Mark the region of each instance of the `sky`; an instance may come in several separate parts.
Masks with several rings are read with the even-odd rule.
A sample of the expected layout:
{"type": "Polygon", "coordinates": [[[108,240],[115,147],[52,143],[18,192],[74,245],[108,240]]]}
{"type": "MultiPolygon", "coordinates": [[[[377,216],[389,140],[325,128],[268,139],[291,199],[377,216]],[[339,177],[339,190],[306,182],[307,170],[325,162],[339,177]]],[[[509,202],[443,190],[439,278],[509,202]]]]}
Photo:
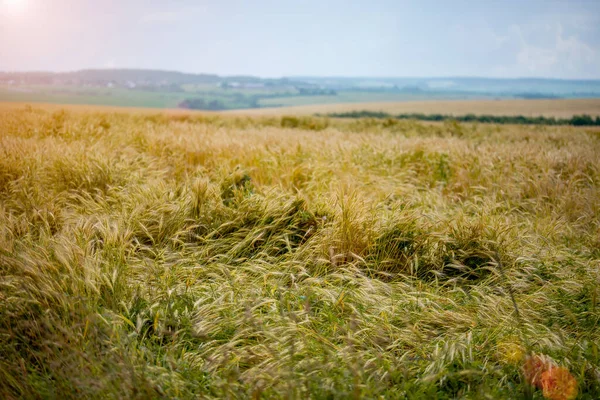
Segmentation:
{"type": "Polygon", "coordinates": [[[252,75],[264,77],[301,76],[427,77],[457,76],[600,79],[600,0],[445,0],[439,1],[367,0],[278,0],[200,0],[0,0],[0,71],[70,71],[89,68],[142,68],[225,75],[252,75]]]}

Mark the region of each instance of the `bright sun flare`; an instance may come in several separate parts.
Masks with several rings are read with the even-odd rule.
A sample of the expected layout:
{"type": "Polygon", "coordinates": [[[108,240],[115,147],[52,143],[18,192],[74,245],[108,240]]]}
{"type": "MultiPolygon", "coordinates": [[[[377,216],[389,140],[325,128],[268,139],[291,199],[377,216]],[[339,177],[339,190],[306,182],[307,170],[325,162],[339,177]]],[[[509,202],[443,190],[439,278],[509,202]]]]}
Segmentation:
{"type": "Polygon", "coordinates": [[[8,7],[15,8],[22,8],[25,6],[26,0],[2,0],[1,3],[6,6],[8,7]]]}
{"type": "Polygon", "coordinates": [[[18,16],[24,14],[28,7],[27,6],[28,0],[0,0],[0,14],[4,10],[9,14],[7,15],[18,16]]]}

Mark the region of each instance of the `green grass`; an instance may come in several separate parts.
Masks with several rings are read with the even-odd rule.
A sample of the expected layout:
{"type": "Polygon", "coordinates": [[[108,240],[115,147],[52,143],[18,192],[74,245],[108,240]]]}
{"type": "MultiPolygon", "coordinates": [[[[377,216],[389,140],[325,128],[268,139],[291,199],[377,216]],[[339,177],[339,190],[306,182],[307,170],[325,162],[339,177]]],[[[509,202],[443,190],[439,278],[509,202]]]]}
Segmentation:
{"type": "Polygon", "coordinates": [[[446,124],[426,125],[414,121],[330,120],[311,117],[255,118],[244,117],[51,112],[29,107],[0,114],[0,396],[4,398],[460,398],[542,398],[542,391],[530,389],[519,370],[522,362],[505,355],[507,346],[547,355],[576,378],[581,399],[600,398],[598,283],[600,279],[600,136],[595,131],[571,127],[446,124]],[[519,307],[518,320],[510,292],[519,307]]]}

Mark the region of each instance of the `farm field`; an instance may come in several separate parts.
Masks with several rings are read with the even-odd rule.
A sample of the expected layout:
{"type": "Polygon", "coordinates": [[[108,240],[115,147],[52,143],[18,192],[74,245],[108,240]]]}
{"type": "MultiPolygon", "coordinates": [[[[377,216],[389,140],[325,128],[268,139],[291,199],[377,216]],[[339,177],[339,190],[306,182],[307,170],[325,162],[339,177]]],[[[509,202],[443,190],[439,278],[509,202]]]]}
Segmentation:
{"type": "MultiPolygon", "coordinates": [[[[348,91],[342,91],[333,96],[299,96],[277,97],[262,99],[259,102],[260,106],[265,108],[274,107],[290,107],[309,106],[318,107],[325,104],[335,105],[345,105],[348,103],[365,103],[419,101],[441,101],[493,99],[493,96],[488,94],[452,93],[415,93],[375,92],[355,91],[350,90],[348,91]]],[[[504,98],[508,97],[505,94],[504,98]]]]}
{"type": "Polygon", "coordinates": [[[0,85],[0,101],[5,102],[48,103],[82,105],[114,106],[121,107],[176,108],[178,103],[185,98],[185,93],[169,92],[154,92],[136,91],[114,88],[97,88],[61,87],[57,88],[42,86],[33,86],[21,88],[12,88],[0,85]]]}
{"type": "Polygon", "coordinates": [[[25,110],[35,110],[47,112],[59,112],[64,111],[73,114],[122,114],[149,115],[182,116],[193,116],[217,114],[217,112],[207,111],[199,111],[176,108],[160,109],[162,108],[136,107],[101,105],[81,104],[72,104],[42,103],[16,102],[0,102],[0,113],[4,115],[17,112],[21,112],[25,110]]]}
{"type": "Polygon", "coordinates": [[[169,109],[181,108],[182,102],[192,99],[202,99],[206,106],[212,101],[218,101],[221,108],[228,109],[246,108],[254,104],[250,99],[256,96],[275,95],[258,90],[233,91],[198,85],[173,88],[151,88],[134,90],[117,87],[110,88],[102,87],[60,86],[38,85],[19,86],[15,87],[0,85],[0,102],[33,103],[50,103],[68,105],[80,105],[169,109]]]}
{"type": "Polygon", "coordinates": [[[273,108],[253,109],[230,111],[236,113],[241,113],[249,115],[304,115],[337,113],[355,111],[380,111],[392,114],[411,113],[463,115],[467,114],[505,115],[540,116],[563,118],[568,118],[578,114],[586,114],[592,116],[600,116],[600,99],[593,98],[591,99],[540,99],[518,100],[513,99],[493,100],[437,100],[407,101],[361,102],[338,104],[307,105],[273,108]]]}
{"type": "Polygon", "coordinates": [[[14,87],[0,84],[0,102],[35,103],[50,103],[68,105],[87,105],[168,109],[178,108],[183,101],[193,99],[203,99],[205,107],[210,101],[217,100],[224,109],[252,109],[266,107],[279,107],[303,105],[376,102],[390,102],[424,100],[472,99],[491,98],[488,94],[420,93],[366,92],[347,90],[331,95],[299,95],[294,87],[286,87],[246,89],[220,88],[213,85],[183,85],[175,89],[171,88],[138,89],[134,90],[118,87],[99,87],[32,85],[14,87]]]}
{"type": "MultiPolygon", "coordinates": [[[[600,135],[597,130],[572,127],[444,123],[428,124],[410,121],[324,119],[301,114],[338,112],[343,105],[285,109],[298,116],[221,114],[122,109],[1,104],[0,109],[0,398],[393,398],[432,399],[473,398],[596,399],[600,397],[600,157],[600,135]]],[[[510,113],[564,116],[568,113],[598,115],[600,100],[561,100],[555,102],[515,102],[373,104],[387,112],[510,113]]]]}

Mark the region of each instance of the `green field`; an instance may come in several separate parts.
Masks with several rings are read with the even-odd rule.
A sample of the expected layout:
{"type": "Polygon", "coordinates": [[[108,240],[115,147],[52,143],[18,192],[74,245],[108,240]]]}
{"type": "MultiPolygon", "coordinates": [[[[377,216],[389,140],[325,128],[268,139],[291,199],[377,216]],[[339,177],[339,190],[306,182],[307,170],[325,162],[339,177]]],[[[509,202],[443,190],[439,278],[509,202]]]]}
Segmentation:
{"type": "Polygon", "coordinates": [[[363,119],[338,120],[312,117],[173,114],[45,109],[37,106],[0,107],[0,398],[146,398],[487,399],[600,399],[600,304],[600,136],[596,130],[573,127],[443,123],[363,119]]]}
{"type": "Polygon", "coordinates": [[[251,107],[249,101],[254,97],[268,94],[263,91],[251,89],[234,91],[198,85],[177,91],[169,91],[168,89],[152,90],[98,87],[64,86],[53,86],[45,85],[10,87],[6,86],[0,86],[0,102],[42,103],[100,105],[127,107],[162,108],[172,109],[180,107],[180,103],[185,100],[199,98],[209,102],[215,100],[220,101],[224,109],[242,109],[251,107]]]}
{"type": "Polygon", "coordinates": [[[171,71],[124,69],[100,69],[60,73],[40,72],[0,72],[0,102],[76,104],[156,108],[179,108],[211,111],[314,106],[318,107],[337,105],[348,108],[348,104],[395,104],[407,102],[419,102],[520,100],[535,101],[552,99],[569,101],[600,98],[600,81],[594,80],[457,78],[416,78],[300,77],[265,78],[250,76],[222,76],[206,74],[189,74],[171,71]]]}
{"type": "Polygon", "coordinates": [[[482,98],[490,98],[481,95],[439,94],[420,94],[344,91],[332,96],[322,95],[316,96],[290,95],[283,89],[272,90],[266,89],[244,89],[236,90],[215,88],[214,85],[183,85],[184,90],[176,91],[161,90],[157,91],[133,90],[120,88],[65,86],[61,87],[47,86],[32,86],[16,87],[0,86],[0,102],[79,104],[135,107],[162,108],[177,108],[182,101],[191,98],[201,98],[208,101],[215,100],[221,101],[226,109],[239,109],[265,107],[278,107],[289,106],[344,103],[410,101],[443,99],[448,100],[458,100],[482,98]],[[247,100],[257,97],[256,105],[251,107],[247,100]]]}
{"type": "Polygon", "coordinates": [[[29,86],[17,88],[0,87],[0,101],[9,102],[44,103],[73,104],[119,106],[159,108],[177,108],[178,103],[186,98],[186,94],[182,92],[150,92],[138,91],[116,88],[91,88],[69,87],[29,86]]]}

